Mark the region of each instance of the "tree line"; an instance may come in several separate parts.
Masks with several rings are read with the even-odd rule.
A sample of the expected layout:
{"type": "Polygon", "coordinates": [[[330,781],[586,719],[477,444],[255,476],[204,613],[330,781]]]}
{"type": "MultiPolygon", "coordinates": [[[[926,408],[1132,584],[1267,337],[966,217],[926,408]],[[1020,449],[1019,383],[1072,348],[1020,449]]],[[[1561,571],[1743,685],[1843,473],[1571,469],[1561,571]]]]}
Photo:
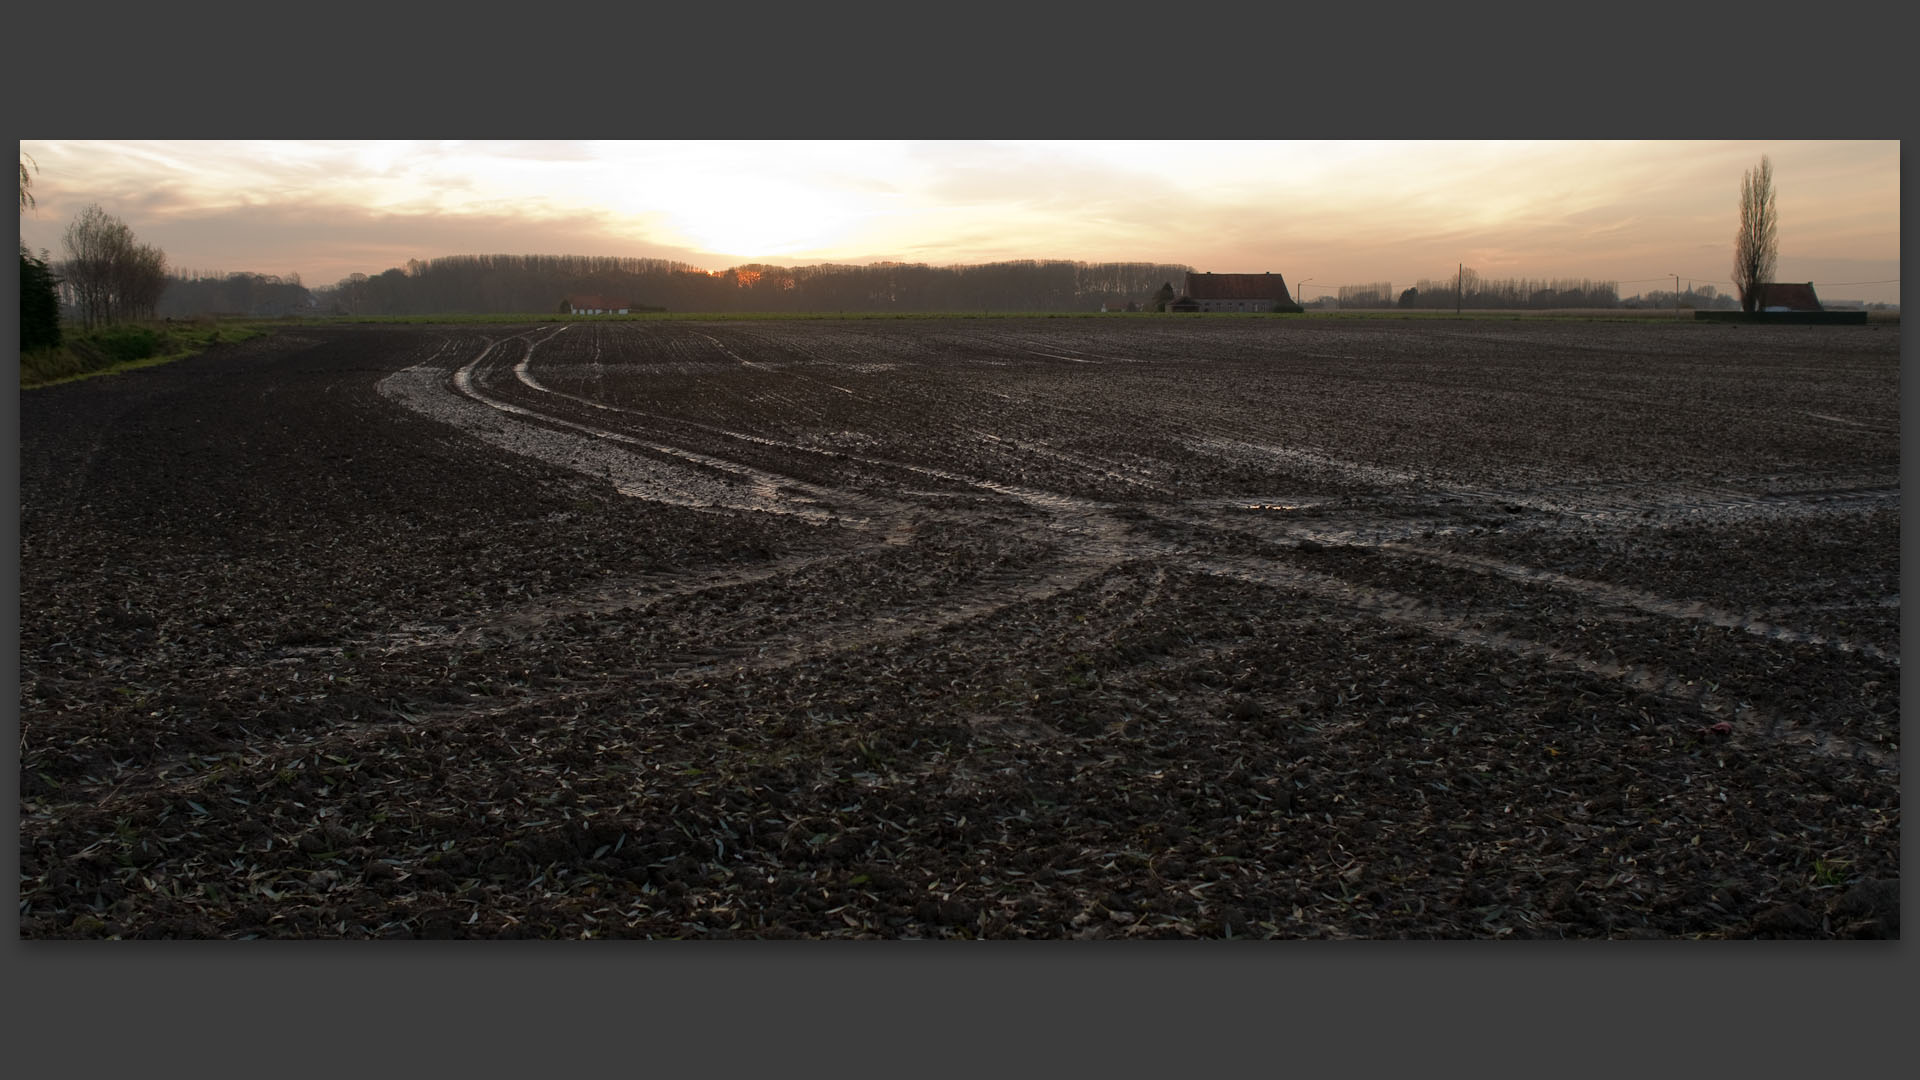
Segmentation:
{"type": "Polygon", "coordinates": [[[1622,299],[1619,305],[1625,308],[1640,309],[1650,308],[1671,309],[1735,310],[1740,307],[1739,301],[1733,296],[1721,293],[1712,285],[1690,286],[1679,293],[1669,290],[1655,290],[1622,299]]]}
{"type": "Polygon", "coordinates": [[[127,224],[95,204],[81,212],[62,237],[67,258],[53,267],[63,305],[75,311],[88,329],[123,321],[153,317],[168,280],[166,256],[159,248],[137,242],[127,224]]]}
{"type": "MultiPolygon", "coordinates": [[[[210,313],[274,315],[310,312],[370,315],[549,313],[560,309],[569,296],[592,294],[642,307],[711,312],[1040,311],[1087,310],[1136,304],[1161,311],[1191,268],[1180,264],[1030,260],[937,267],[914,262],[788,267],[754,263],[715,273],[674,261],[644,258],[526,255],[451,256],[409,263],[372,277],[358,273],[310,293],[296,275],[169,273],[164,252],[135,240],[127,224],[93,204],[75,218],[62,239],[67,258],[55,264],[21,246],[22,344],[27,348],[59,344],[61,308],[91,328],[131,319],[210,313]]],[[[1615,282],[1586,279],[1483,279],[1469,267],[1449,279],[1421,279],[1390,303],[1400,308],[1607,308],[1625,306],[1726,307],[1733,302],[1707,286],[1678,295],[1656,291],[1622,302],[1615,282]]],[[[1734,279],[1741,308],[1753,309],[1760,284],[1771,279],[1777,257],[1777,217],[1768,158],[1743,177],[1734,279]]],[[[1391,282],[1339,286],[1339,307],[1389,307],[1391,282]]],[[[19,168],[19,210],[33,207],[31,158],[22,153],[19,168]]]]}
{"type": "Polygon", "coordinates": [[[1463,268],[1454,276],[1443,279],[1421,279],[1399,296],[1397,307],[1413,309],[1482,309],[1609,308],[1621,306],[1616,282],[1566,278],[1548,279],[1509,278],[1505,279],[1483,279],[1471,268],[1463,268]]]}
{"type": "Polygon", "coordinates": [[[1344,285],[1339,287],[1337,295],[1338,308],[1391,308],[1395,301],[1391,282],[1375,282],[1366,284],[1344,285]]]}
{"type": "Polygon", "coordinates": [[[205,314],[243,315],[267,317],[310,313],[316,310],[316,302],[297,274],[277,275],[242,272],[222,274],[192,271],[169,276],[156,310],[159,316],[188,317],[205,314]]]}
{"type": "Polygon", "coordinates": [[[320,312],[361,315],[552,313],[569,296],[598,295],[617,302],[695,312],[1071,311],[1144,300],[1170,282],[1183,282],[1189,266],[1140,262],[1017,261],[949,266],[891,262],[861,266],[834,264],[794,267],[755,263],[713,273],[687,264],[658,259],[533,255],[468,255],[416,260],[374,276],[355,274],[313,292],[320,312]]]}

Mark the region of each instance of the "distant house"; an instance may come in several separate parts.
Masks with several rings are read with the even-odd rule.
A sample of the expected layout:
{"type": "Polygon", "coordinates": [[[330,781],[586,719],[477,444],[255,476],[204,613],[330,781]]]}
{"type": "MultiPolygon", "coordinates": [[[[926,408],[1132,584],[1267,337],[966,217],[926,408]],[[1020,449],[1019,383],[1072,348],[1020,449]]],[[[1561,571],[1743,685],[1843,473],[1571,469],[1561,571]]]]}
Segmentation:
{"type": "Polygon", "coordinates": [[[567,300],[570,313],[591,315],[606,314],[628,314],[632,305],[625,302],[616,302],[597,295],[570,296],[567,300]]]}
{"type": "Polygon", "coordinates": [[[1222,274],[1189,272],[1186,276],[1185,292],[1168,306],[1170,311],[1226,312],[1267,312],[1276,309],[1300,311],[1289,294],[1283,275],[1271,273],[1257,274],[1222,274]]]}
{"type": "Polygon", "coordinates": [[[1813,285],[1809,283],[1764,283],[1758,286],[1758,295],[1755,309],[1761,311],[1825,311],[1816,294],[1813,285]]]}

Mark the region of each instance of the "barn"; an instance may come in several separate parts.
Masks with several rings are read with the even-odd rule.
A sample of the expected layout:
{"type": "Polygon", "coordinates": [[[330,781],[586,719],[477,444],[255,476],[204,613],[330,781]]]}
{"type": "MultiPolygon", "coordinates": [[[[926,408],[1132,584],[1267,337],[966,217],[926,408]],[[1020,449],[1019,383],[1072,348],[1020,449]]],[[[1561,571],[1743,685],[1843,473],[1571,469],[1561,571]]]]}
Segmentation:
{"type": "Polygon", "coordinates": [[[1695,320],[1729,322],[1780,324],[1866,325],[1869,313],[1863,310],[1832,310],[1820,302],[1812,283],[1762,283],[1754,287],[1754,310],[1723,311],[1697,310],[1694,314],[1695,320]]]}
{"type": "Polygon", "coordinates": [[[1763,312],[1808,311],[1818,312],[1825,310],[1815,292],[1813,284],[1809,283],[1764,283],[1758,286],[1755,309],[1763,312]]]}
{"type": "Polygon", "coordinates": [[[616,302],[599,295],[568,296],[566,303],[571,314],[628,314],[632,305],[625,302],[616,302]]]}
{"type": "Polygon", "coordinates": [[[1260,274],[1224,274],[1189,272],[1186,277],[1185,290],[1169,307],[1170,311],[1224,312],[1269,312],[1276,309],[1297,312],[1302,310],[1291,298],[1282,275],[1269,272],[1260,274]]]}

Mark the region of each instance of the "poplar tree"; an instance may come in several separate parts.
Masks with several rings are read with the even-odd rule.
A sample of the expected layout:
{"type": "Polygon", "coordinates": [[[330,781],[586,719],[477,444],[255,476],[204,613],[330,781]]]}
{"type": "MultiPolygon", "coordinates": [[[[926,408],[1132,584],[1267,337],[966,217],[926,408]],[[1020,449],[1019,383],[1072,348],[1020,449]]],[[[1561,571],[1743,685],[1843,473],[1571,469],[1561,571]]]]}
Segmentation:
{"type": "Polygon", "coordinates": [[[1743,177],[1740,199],[1740,223],[1736,238],[1733,280],[1739,292],[1742,311],[1752,312],[1759,308],[1761,286],[1771,281],[1775,271],[1777,258],[1777,218],[1769,158],[1763,155],[1757,168],[1748,170],[1743,177]]]}

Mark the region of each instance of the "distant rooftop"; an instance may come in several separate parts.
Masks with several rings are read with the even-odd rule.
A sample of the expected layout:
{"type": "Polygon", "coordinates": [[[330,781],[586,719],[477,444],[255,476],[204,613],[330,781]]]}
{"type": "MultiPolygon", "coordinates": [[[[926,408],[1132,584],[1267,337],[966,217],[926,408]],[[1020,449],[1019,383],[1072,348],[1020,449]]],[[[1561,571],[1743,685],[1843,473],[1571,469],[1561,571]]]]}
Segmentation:
{"type": "Polygon", "coordinates": [[[1756,310],[1781,309],[1799,311],[1819,311],[1823,310],[1811,283],[1764,283],[1758,287],[1756,310]]]}
{"type": "Polygon", "coordinates": [[[1283,275],[1270,273],[1258,274],[1219,274],[1194,272],[1187,275],[1187,296],[1197,300],[1235,300],[1290,299],[1283,275]]]}

